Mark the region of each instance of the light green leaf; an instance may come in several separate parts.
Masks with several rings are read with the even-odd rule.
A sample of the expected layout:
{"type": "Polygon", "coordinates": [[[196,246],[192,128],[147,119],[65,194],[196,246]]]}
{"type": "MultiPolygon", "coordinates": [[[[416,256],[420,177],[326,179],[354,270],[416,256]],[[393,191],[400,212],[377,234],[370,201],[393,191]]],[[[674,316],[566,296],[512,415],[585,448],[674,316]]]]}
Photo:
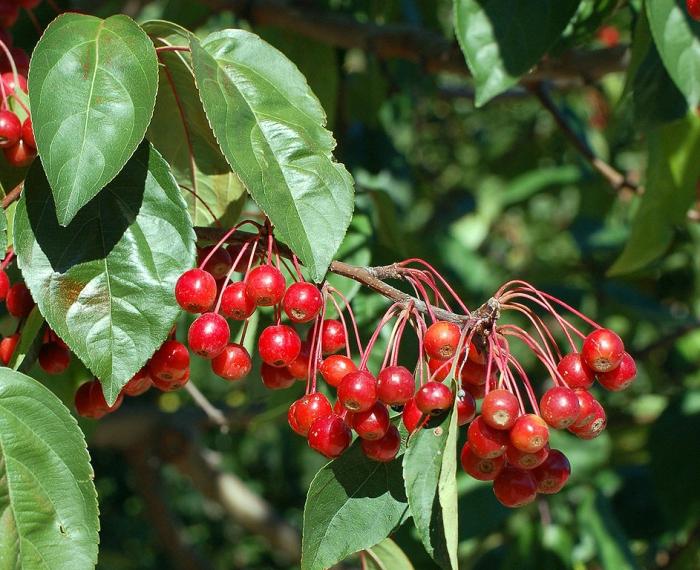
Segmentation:
{"type": "Polygon", "coordinates": [[[684,3],[680,0],[653,0],[645,2],[647,14],[653,38],[661,58],[667,70],[673,81],[687,99],[690,106],[694,108],[700,103],[700,23],[693,21],[688,14],[684,3]]]}
{"type": "Polygon", "coordinates": [[[0,261],[3,260],[6,256],[8,244],[8,236],[7,219],[4,208],[0,213],[0,261]]]}
{"type": "Polygon", "coordinates": [[[195,37],[191,42],[194,71],[204,108],[224,154],[255,200],[275,225],[276,233],[300,258],[316,282],[322,279],[346,232],[353,210],[353,178],[331,155],[336,142],[325,128],[325,113],[300,72],[283,54],[253,34],[242,30],[226,30],[209,35],[201,44],[195,37]]]}
{"type": "Polygon", "coordinates": [[[394,541],[388,538],[378,544],[366,550],[365,556],[366,570],[414,570],[414,567],[408,557],[394,541]]]}
{"type": "Polygon", "coordinates": [[[360,442],[356,441],[341,457],[325,465],[316,475],[309,488],[304,513],[304,526],[302,546],[302,570],[320,570],[330,567],[353,553],[373,546],[388,536],[402,521],[407,509],[399,459],[384,464],[367,459],[362,452],[360,442]]]}
{"type": "Polygon", "coordinates": [[[0,372],[0,529],[0,568],[6,569],[87,570],[93,569],[97,561],[99,521],[94,478],[83,436],[75,420],[54,394],[35,380],[18,372],[3,368],[0,372]]]}
{"type": "Polygon", "coordinates": [[[480,106],[517,83],[519,78],[535,66],[546,52],[559,38],[576,11],[581,0],[542,0],[535,2],[524,0],[454,0],[454,24],[457,38],[476,82],[476,105],[480,106]]]}
{"type": "MultiPolygon", "coordinates": [[[[245,189],[224,158],[205,115],[195,82],[189,53],[178,51],[159,52],[159,86],[155,109],[147,134],[149,140],[168,162],[181,189],[195,226],[210,226],[218,219],[226,228],[236,223],[246,198],[245,189]]],[[[189,46],[191,33],[171,22],[151,21],[143,24],[143,28],[151,37],[156,46],[189,46]]]]}
{"type": "Polygon", "coordinates": [[[22,328],[20,339],[14,351],[9,364],[10,368],[27,373],[38,357],[38,352],[43,340],[43,326],[45,321],[38,308],[35,306],[26,320],[22,328]]]}
{"type": "Polygon", "coordinates": [[[145,140],[117,177],[79,212],[73,222],[64,228],[59,225],[51,192],[40,163],[35,163],[26,180],[26,191],[18,204],[15,221],[15,244],[19,265],[28,286],[42,313],[51,327],[102,382],[105,396],[110,403],[115,401],[121,388],[141,367],[166,338],[179,312],[173,293],[175,283],[180,274],[194,263],[194,234],[189,216],[174,179],[162,158],[145,140]]]}
{"type": "Polygon", "coordinates": [[[155,105],[158,77],[157,61],[154,46],[140,27],[125,15],[115,15],[104,20],[88,15],[67,13],[58,17],[48,26],[33,52],[28,80],[33,124],[39,154],[54,195],[59,223],[65,227],[79,210],[119,173],[144,136],[155,105]]]}
{"type": "Polygon", "coordinates": [[[406,491],[411,513],[420,538],[428,554],[440,565],[445,568],[457,569],[458,565],[457,556],[458,534],[456,472],[457,416],[455,406],[451,411],[442,418],[413,433],[408,443],[403,462],[403,469],[406,491]]]}
{"type": "Polygon", "coordinates": [[[631,233],[625,248],[608,272],[611,275],[623,274],[643,268],[663,254],[670,244],[674,233],[674,226],[685,222],[687,212],[694,200],[697,181],[700,174],[700,162],[697,158],[700,151],[700,119],[693,114],[679,121],[662,125],[651,131],[648,136],[649,149],[646,188],[632,225],[631,233]]]}

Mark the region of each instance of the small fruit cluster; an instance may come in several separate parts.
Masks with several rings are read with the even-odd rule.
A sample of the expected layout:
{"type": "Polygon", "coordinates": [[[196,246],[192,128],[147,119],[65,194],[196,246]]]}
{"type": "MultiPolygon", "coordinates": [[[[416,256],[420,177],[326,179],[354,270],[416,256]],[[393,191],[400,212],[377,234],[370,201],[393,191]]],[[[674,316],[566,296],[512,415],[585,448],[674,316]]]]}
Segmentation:
{"type": "Polygon", "coordinates": [[[9,47],[11,43],[10,34],[3,34],[0,44],[0,55],[3,59],[0,65],[0,146],[7,161],[10,165],[18,168],[28,166],[36,156],[36,143],[32,126],[30,111],[26,103],[28,65],[29,61],[24,51],[9,47]],[[21,113],[27,117],[22,121],[17,113],[21,113]]]}
{"type": "MultiPolygon", "coordinates": [[[[12,285],[5,269],[15,256],[10,251],[0,266],[0,302],[5,302],[6,309],[10,315],[20,320],[20,326],[22,320],[26,318],[31,312],[35,304],[30,292],[23,282],[17,282],[12,285]]],[[[21,335],[20,331],[15,333],[0,340],[0,362],[5,366],[9,365],[15,350],[20,340],[21,335]]]]}

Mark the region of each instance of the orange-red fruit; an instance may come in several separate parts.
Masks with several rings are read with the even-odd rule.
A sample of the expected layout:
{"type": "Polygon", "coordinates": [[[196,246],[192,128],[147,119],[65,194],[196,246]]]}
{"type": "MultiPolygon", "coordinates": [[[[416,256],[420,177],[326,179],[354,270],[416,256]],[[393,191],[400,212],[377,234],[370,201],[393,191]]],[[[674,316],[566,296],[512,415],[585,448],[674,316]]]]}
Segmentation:
{"type": "Polygon", "coordinates": [[[316,419],[312,424],[308,433],[308,443],[311,448],[330,459],[336,458],[344,452],[351,443],[351,431],[344,421],[338,415],[332,414],[316,419]]]}
{"type": "Polygon", "coordinates": [[[537,483],[535,478],[531,471],[527,471],[510,466],[505,466],[494,480],[493,487],[494,493],[499,502],[507,507],[513,508],[523,506],[531,502],[536,498],[537,492],[537,483]]]}
{"type": "Polygon", "coordinates": [[[484,422],[482,414],[469,424],[467,432],[469,445],[474,454],[482,458],[491,459],[504,455],[508,442],[508,432],[492,428],[484,422]]]}
{"type": "Polygon", "coordinates": [[[417,391],[414,397],[416,405],[422,413],[433,416],[438,415],[446,411],[452,406],[454,399],[454,395],[451,389],[446,385],[440,382],[430,381],[420,387],[417,391]]]}
{"type": "Polygon", "coordinates": [[[377,391],[379,400],[388,405],[402,405],[412,398],[415,390],[415,379],[409,370],[403,366],[389,366],[380,371],[377,378],[377,391]]]}
{"type": "Polygon", "coordinates": [[[323,378],[330,386],[337,387],[346,375],[357,370],[357,368],[353,361],[347,357],[342,355],[330,355],[325,358],[321,364],[319,370],[323,378]]]}
{"type": "Polygon", "coordinates": [[[7,366],[11,360],[14,352],[18,343],[20,339],[20,333],[16,333],[8,337],[3,338],[0,342],[0,359],[5,366],[7,366]]]}
{"type": "Polygon", "coordinates": [[[322,354],[327,355],[332,354],[337,352],[346,346],[346,333],[342,323],[340,321],[332,319],[327,319],[323,321],[321,329],[321,342],[322,354]]]}
{"type": "Polygon", "coordinates": [[[385,405],[378,402],[368,410],[361,412],[352,413],[348,423],[362,439],[375,440],[383,438],[390,426],[388,410],[385,405]]]}
{"type": "Polygon", "coordinates": [[[298,355],[287,367],[290,374],[297,380],[303,380],[307,378],[309,371],[309,362],[310,358],[309,351],[309,346],[307,342],[302,342],[300,351],[298,355]]]}
{"type": "Polygon", "coordinates": [[[580,353],[572,353],[563,357],[556,368],[567,386],[572,389],[587,389],[591,387],[595,380],[595,374],[582,359],[580,353]]]}
{"type": "Polygon", "coordinates": [[[461,453],[461,464],[464,471],[475,479],[483,481],[491,481],[496,477],[503,467],[505,463],[505,457],[501,456],[493,458],[483,458],[476,455],[472,450],[467,441],[463,447],[461,453]]]}
{"type": "Polygon", "coordinates": [[[83,417],[91,419],[99,419],[108,413],[113,412],[121,406],[124,397],[120,394],[113,406],[109,407],[103,395],[101,383],[95,379],[81,385],[76,392],[75,397],[75,407],[78,414],[83,417]]]}
{"type": "Polygon", "coordinates": [[[282,306],[289,319],[293,322],[298,323],[305,323],[314,319],[320,312],[323,306],[323,298],[319,290],[315,285],[305,282],[298,282],[291,285],[286,291],[282,300],[282,306]]]}
{"type": "Polygon", "coordinates": [[[303,396],[293,404],[294,408],[293,412],[296,428],[292,425],[293,429],[301,435],[307,436],[311,426],[317,419],[328,416],[332,414],[332,408],[326,396],[320,393],[314,393],[303,396]]]}
{"type": "Polygon", "coordinates": [[[521,451],[528,453],[536,453],[548,444],[549,436],[549,430],[544,420],[540,417],[534,414],[526,414],[519,417],[511,429],[509,435],[511,444],[521,451]]]}
{"type": "Polygon", "coordinates": [[[502,430],[509,430],[515,423],[519,415],[520,409],[517,397],[512,393],[503,389],[497,389],[489,392],[484,398],[482,405],[482,413],[483,421],[489,426],[495,429],[502,430]]]}
{"type": "Polygon", "coordinates": [[[211,273],[198,268],[194,268],[187,271],[178,278],[175,288],[175,296],[176,300],[182,309],[191,313],[201,313],[209,310],[213,307],[217,294],[217,285],[215,280],[211,273]]]}
{"type": "Polygon", "coordinates": [[[439,360],[447,360],[453,357],[457,349],[460,338],[460,329],[456,324],[445,321],[439,321],[434,323],[426,330],[423,341],[425,351],[428,356],[439,360]]]}
{"type": "Polygon", "coordinates": [[[700,0],[686,0],[687,11],[691,18],[697,21],[700,21],[700,0]]]}
{"type": "Polygon", "coordinates": [[[188,367],[180,378],[167,379],[163,379],[155,377],[151,378],[153,385],[158,389],[164,392],[169,392],[179,390],[185,385],[186,385],[190,378],[190,369],[188,367]]]}
{"type": "Polygon", "coordinates": [[[419,410],[413,398],[412,397],[404,406],[402,413],[402,421],[407,431],[411,433],[422,426],[428,418],[419,410]]]}
{"type": "Polygon", "coordinates": [[[208,359],[212,359],[222,352],[228,343],[230,335],[230,330],[227,322],[221,315],[211,312],[201,315],[191,323],[188,333],[188,344],[191,350],[201,357],[208,359]]]}
{"type": "Polygon", "coordinates": [[[190,362],[190,356],[186,346],[175,340],[167,340],[154,354],[151,358],[148,364],[149,372],[152,378],[168,382],[183,378],[188,370],[190,362]]]}
{"type": "Polygon", "coordinates": [[[597,329],[588,335],[584,341],[581,353],[584,362],[594,371],[598,373],[611,371],[619,365],[624,355],[624,344],[618,335],[609,329],[597,329]]]}
{"type": "Polygon", "coordinates": [[[605,411],[601,404],[594,399],[593,406],[592,419],[585,423],[576,423],[575,425],[568,428],[570,432],[577,436],[578,438],[587,440],[596,438],[604,431],[607,421],[605,411]]]}
{"type": "Polygon", "coordinates": [[[262,265],[252,269],[247,276],[245,280],[246,286],[246,292],[249,298],[254,301],[257,306],[272,306],[280,302],[285,294],[286,282],[284,277],[280,270],[271,265],[262,265]]]}
{"type": "Polygon", "coordinates": [[[246,348],[239,344],[235,343],[229,343],[220,354],[211,360],[212,371],[218,376],[224,379],[231,381],[241,380],[249,374],[252,368],[252,360],[246,348]]]}
{"type": "Polygon", "coordinates": [[[147,368],[145,365],[144,367],[135,374],[122,389],[122,393],[133,397],[138,396],[146,392],[152,387],[153,383],[147,368]]]}
{"type": "Polygon", "coordinates": [[[368,370],[359,370],[348,374],[342,380],[337,389],[337,393],[338,399],[343,407],[352,412],[361,412],[370,409],[377,401],[376,379],[368,370]]]}
{"type": "Polygon", "coordinates": [[[551,449],[547,458],[542,464],[532,471],[537,483],[537,492],[545,494],[553,494],[559,492],[563,487],[570,475],[571,471],[571,467],[569,462],[565,455],[559,450],[551,449]]]}
{"type": "Polygon", "coordinates": [[[69,350],[55,342],[50,342],[43,345],[39,352],[38,359],[40,366],[46,373],[54,375],[63,373],[70,364],[71,354],[69,350]]]}
{"type": "Polygon", "coordinates": [[[36,150],[20,139],[15,145],[2,149],[6,160],[12,166],[19,168],[25,167],[32,163],[36,155],[36,150]]]}
{"type": "Polygon", "coordinates": [[[261,379],[266,388],[273,390],[285,389],[293,385],[296,381],[286,368],[275,367],[263,362],[261,369],[261,379]]]}
{"type": "Polygon", "coordinates": [[[9,278],[4,270],[0,269],[0,302],[5,300],[10,288],[10,283],[9,278]]]}
{"type": "Polygon", "coordinates": [[[555,386],[546,391],[542,397],[540,403],[540,411],[543,419],[552,427],[556,429],[565,429],[574,423],[577,419],[580,412],[580,405],[577,395],[574,390],[563,386],[555,386]]]}
{"type": "Polygon", "coordinates": [[[476,403],[474,397],[469,392],[461,391],[457,400],[458,425],[461,426],[465,425],[474,419],[476,412],[476,403]]]}
{"type": "Polygon", "coordinates": [[[602,372],[598,374],[598,382],[606,389],[612,391],[621,391],[628,387],[634,380],[636,376],[636,365],[634,360],[626,351],[618,367],[608,372],[602,372]]]}
{"type": "Polygon", "coordinates": [[[6,306],[9,313],[14,317],[21,318],[28,316],[34,306],[34,301],[29,290],[24,283],[18,282],[11,286],[6,297],[6,306]]]}
{"type": "Polygon", "coordinates": [[[515,467],[526,470],[535,468],[543,463],[548,457],[549,450],[548,445],[534,453],[524,452],[509,444],[506,451],[505,456],[509,464],[515,467]]]}
{"type": "Polygon", "coordinates": [[[226,317],[234,320],[241,321],[245,320],[255,312],[256,306],[255,302],[249,298],[246,292],[246,286],[245,282],[237,282],[229,285],[223,290],[220,309],[222,314],[226,317]]]}
{"type": "Polygon", "coordinates": [[[258,351],[262,360],[269,365],[279,367],[285,367],[292,363],[297,357],[301,350],[301,341],[298,335],[294,329],[286,325],[272,325],[265,328],[260,335],[258,342],[258,351]]]}
{"type": "Polygon", "coordinates": [[[384,436],[378,439],[362,439],[360,445],[365,456],[372,460],[380,462],[389,462],[395,458],[400,448],[401,443],[401,439],[399,431],[395,425],[390,424],[384,436]]]}

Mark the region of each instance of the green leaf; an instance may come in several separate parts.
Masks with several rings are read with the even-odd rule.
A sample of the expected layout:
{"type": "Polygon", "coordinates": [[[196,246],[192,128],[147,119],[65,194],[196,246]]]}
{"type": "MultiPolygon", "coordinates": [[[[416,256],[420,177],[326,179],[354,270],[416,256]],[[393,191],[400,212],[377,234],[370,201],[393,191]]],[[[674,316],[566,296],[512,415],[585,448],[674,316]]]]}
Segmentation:
{"type": "Polygon", "coordinates": [[[107,401],[115,402],[121,388],[141,367],[166,338],[179,312],[173,296],[174,285],[180,274],[194,263],[194,232],[182,198],[165,161],[145,140],[117,177],[86,206],[66,228],[59,226],[54,202],[45,174],[38,162],[33,165],[26,180],[26,191],[18,204],[15,221],[15,244],[19,265],[29,289],[50,326],[101,381],[107,401]]]}
{"type": "Polygon", "coordinates": [[[324,127],[325,113],[300,72],[283,54],[253,34],[242,30],[226,30],[209,35],[201,44],[195,37],[191,42],[194,70],[204,108],[224,154],[255,200],[275,225],[276,233],[300,258],[316,282],[322,279],[346,232],[353,211],[353,180],[342,164],[335,162],[331,153],[335,145],[333,137],[324,127]]]}
{"type": "Polygon", "coordinates": [[[686,392],[673,400],[652,426],[649,436],[650,465],[658,502],[666,518],[674,529],[681,529],[696,525],[700,518],[700,494],[687,492],[695,488],[700,467],[700,453],[678,453],[678,449],[694,449],[700,429],[700,389],[686,392]]]}
{"type": "Polygon", "coordinates": [[[22,328],[19,342],[13,353],[9,366],[12,369],[27,373],[36,360],[41,345],[43,341],[43,326],[45,321],[38,308],[35,306],[26,320],[22,328]]]}
{"type": "MultiPolygon", "coordinates": [[[[159,86],[155,109],[147,134],[149,140],[168,162],[177,181],[181,185],[184,198],[195,226],[210,226],[218,219],[224,227],[232,226],[237,220],[246,198],[245,189],[224,158],[205,115],[195,82],[189,53],[177,51],[159,52],[159,86]]],[[[191,33],[171,22],[151,21],[142,25],[144,29],[151,37],[156,46],[189,46],[191,33]]]]}
{"type": "Polygon", "coordinates": [[[68,13],[58,17],[48,26],[33,52],[28,80],[33,124],[39,154],[54,195],[59,223],[66,226],[81,208],[118,174],[143,138],[155,105],[158,77],[157,61],[154,46],[142,29],[126,15],[115,15],[104,20],[92,16],[68,13]]]}
{"type": "Polygon", "coordinates": [[[673,81],[687,99],[690,106],[694,109],[700,102],[700,23],[693,21],[689,16],[682,0],[654,0],[645,2],[647,15],[655,43],[661,58],[673,81]]]}
{"type": "Polygon", "coordinates": [[[388,536],[402,521],[407,509],[406,497],[403,486],[400,459],[387,463],[379,463],[367,459],[362,452],[360,442],[356,441],[345,454],[324,466],[314,477],[308,492],[304,513],[304,528],[302,546],[302,570],[320,570],[330,567],[353,553],[373,546],[388,536]]]}
{"type": "Polygon", "coordinates": [[[414,567],[408,557],[394,541],[388,538],[378,544],[366,550],[365,566],[367,570],[414,570],[414,567]]]}
{"type": "Polygon", "coordinates": [[[629,239],[622,253],[609,270],[610,275],[623,274],[643,268],[663,254],[671,243],[674,233],[674,226],[685,222],[687,212],[695,198],[696,185],[700,172],[700,163],[697,159],[700,148],[700,119],[694,115],[689,115],[683,120],[665,124],[651,131],[648,136],[649,145],[646,189],[633,222],[629,239]]]}
{"type": "Polygon", "coordinates": [[[619,523],[614,516],[608,499],[599,493],[589,489],[577,512],[580,527],[591,534],[596,544],[602,567],[618,570],[633,570],[639,568],[632,553],[629,548],[629,541],[620,527],[619,523]]]}
{"type": "Polygon", "coordinates": [[[520,77],[529,71],[558,39],[575,13],[580,0],[542,0],[535,2],[524,0],[454,0],[454,24],[457,38],[474,78],[476,86],[476,105],[480,106],[517,83],[520,77]]]}
{"type": "Polygon", "coordinates": [[[4,368],[0,370],[0,526],[0,568],[93,570],[97,560],[98,542],[98,510],[92,470],[83,436],[74,418],[53,393],[33,379],[20,373],[4,368]]]}
{"type": "Polygon", "coordinates": [[[0,213],[0,261],[3,260],[6,256],[8,244],[8,236],[7,219],[4,208],[0,213]]]}
{"type": "Polygon", "coordinates": [[[411,513],[420,538],[428,554],[442,567],[456,569],[458,565],[457,558],[458,534],[456,474],[457,414],[454,408],[439,421],[429,423],[426,427],[413,433],[408,443],[403,462],[403,468],[406,491],[411,513]]]}

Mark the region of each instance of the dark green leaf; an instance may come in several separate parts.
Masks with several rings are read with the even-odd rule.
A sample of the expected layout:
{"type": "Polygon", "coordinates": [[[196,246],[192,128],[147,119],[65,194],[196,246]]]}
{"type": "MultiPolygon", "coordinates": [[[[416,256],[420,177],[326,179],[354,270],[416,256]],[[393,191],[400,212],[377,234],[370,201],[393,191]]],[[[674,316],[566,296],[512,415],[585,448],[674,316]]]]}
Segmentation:
{"type": "Polygon", "coordinates": [[[1,369],[0,374],[0,518],[2,531],[0,535],[0,567],[5,568],[88,570],[94,568],[97,560],[98,540],[98,510],[92,470],[83,436],[75,420],[53,393],[32,378],[8,369],[1,369]]]}
{"type": "Polygon", "coordinates": [[[61,227],[58,222],[52,194],[40,163],[35,163],[28,175],[25,193],[18,204],[15,223],[15,244],[19,264],[28,286],[50,326],[101,381],[108,402],[114,402],[121,388],[146,361],[167,336],[179,312],[173,296],[174,284],[179,275],[194,263],[194,234],[189,216],[176,184],[164,160],[145,140],[117,177],[80,211],[68,227],[61,227]]]}
{"type": "Polygon", "coordinates": [[[324,127],[325,113],[296,67],[278,51],[253,34],[240,30],[227,30],[210,35],[201,43],[193,38],[191,45],[195,75],[206,113],[225,156],[254,198],[275,225],[277,236],[291,247],[308,269],[313,280],[322,279],[346,232],[353,210],[353,179],[342,165],[334,161],[331,153],[335,145],[332,135],[324,127]]]}
{"type": "Polygon", "coordinates": [[[700,470],[700,453],[679,453],[678,449],[695,449],[700,426],[700,390],[689,391],[672,401],[668,407],[653,425],[649,437],[649,449],[651,453],[651,468],[655,489],[659,499],[659,504],[667,518],[674,528],[681,529],[698,522],[700,518],[700,495],[688,491],[695,488],[700,470]]]}
{"type": "Polygon", "coordinates": [[[654,40],[660,56],[669,74],[677,86],[687,99],[690,106],[694,108],[700,103],[700,23],[693,21],[687,13],[684,0],[655,0],[645,2],[646,10],[654,40]]]}
{"type": "Polygon", "coordinates": [[[407,506],[402,479],[400,458],[388,463],[379,463],[366,459],[357,440],[348,451],[339,458],[329,463],[318,472],[310,486],[305,507],[301,565],[303,570],[319,570],[327,568],[342,560],[350,554],[373,546],[388,536],[401,522],[407,510],[407,506]]]}
{"type": "Polygon", "coordinates": [[[414,566],[406,555],[392,539],[388,538],[373,547],[367,549],[365,556],[366,570],[414,570],[414,566]]]}
{"type": "Polygon", "coordinates": [[[433,559],[444,568],[457,568],[457,529],[456,452],[457,431],[456,426],[456,414],[454,409],[440,420],[431,422],[424,428],[412,434],[404,455],[403,468],[406,491],[412,517],[424,546],[433,559]]]}
{"type": "MultiPolygon", "coordinates": [[[[160,52],[159,87],[154,114],[148,130],[148,138],[169,164],[177,181],[183,188],[182,192],[195,226],[209,226],[217,219],[226,227],[233,225],[237,220],[246,197],[245,189],[224,158],[205,115],[194,80],[189,52],[160,52]]],[[[189,46],[190,32],[170,22],[152,21],[144,23],[143,28],[151,37],[156,46],[189,46]]]]}
{"type": "Polygon", "coordinates": [[[480,106],[517,83],[520,77],[529,71],[555,42],[564,30],[579,6],[579,0],[541,0],[535,3],[525,0],[454,0],[454,22],[456,35],[476,83],[476,105],[480,106]]]}
{"type": "Polygon", "coordinates": [[[685,119],[660,126],[650,132],[648,136],[649,152],[646,189],[632,225],[631,234],[624,250],[608,272],[612,275],[625,273],[642,268],[663,254],[671,243],[675,225],[685,222],[687,212],[695,197],[697,180],[700,175],[700,163],[697,159],[700,148],[700,119],[694,115],[688,115],[685,119]]]}
{"type": "Polygon", "coordinates": [[[154,46],[140,27],[125,15],[115,15],[104,20],[86,15],[67,13],[58,17],[48,26],[33,52],[28,82],[33,123],[39,154],[54,195],[59,223],[64,226],[121,170],[144,136],[155,105],[158,77],[157,61],[154,46]]]}

